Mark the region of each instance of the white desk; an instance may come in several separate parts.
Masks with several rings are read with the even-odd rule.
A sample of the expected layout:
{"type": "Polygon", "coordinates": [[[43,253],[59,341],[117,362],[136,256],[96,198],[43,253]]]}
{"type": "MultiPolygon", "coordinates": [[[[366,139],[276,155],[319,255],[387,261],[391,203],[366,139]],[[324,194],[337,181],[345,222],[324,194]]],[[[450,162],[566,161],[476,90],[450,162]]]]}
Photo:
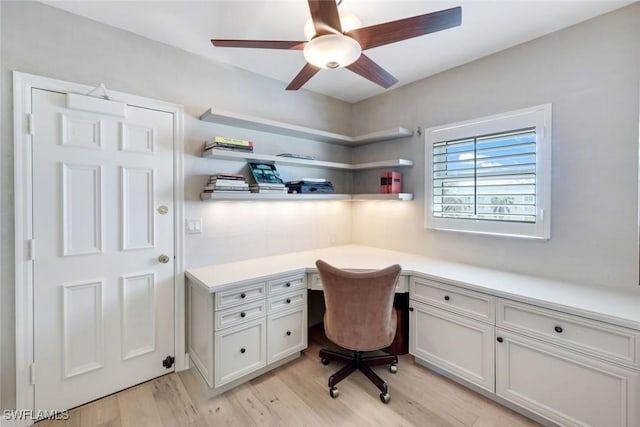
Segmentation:
{"type": "Polygon", "coordinates": [[[186,275],[192,281],[213,293],[262,279],[266,280],[286,274],[315,272],[315,260],[321,259],[339,268],[358,269],[376,269],[397,263],[401,265],[403,275],[418,275],[435,280],[502,297],[581,315],[587,314],[596,319],[640,330],[640,286],[636,292],[586,286],[487,269],[406,253],[356,245],[347,245],[312,250],[221,264],[187,270],[186,275]]]}
{"type": "Polygon", "coordinates": [[[439,372],[505,405],[545,423],[553,422],[564,425],[601,425],[627,427],[640,427],[640,290],[626,291],[566,283],[444,261],[406,253],[355,245],[348,245],[292,253],[187,270],[189,310],[189,349],[192,365],[198,365],[199,376],[207,380],[210,394],[215,395],[292,360],[306,347],[307,289],[318,288],[309,278],[316,274],[315,261],[320,258],[339,268],[358,270],[378,269],[396,263],[402,266],[403,286],[409,288],[410,306],[409,345],[416,362],[439,372]],[[253,369],[247,370],[240,360],[247,357],[244,350],[234,355],[227,345],[214,346],[214,342],[226,341],[255,355],[253,369]],[[214,381],[220,371],[231,372],[233,381],[214,381]],[[222,326],[226,318],[234,327],[222,326]],[[250,337],[254,344],[245,344],[250,337]]]}

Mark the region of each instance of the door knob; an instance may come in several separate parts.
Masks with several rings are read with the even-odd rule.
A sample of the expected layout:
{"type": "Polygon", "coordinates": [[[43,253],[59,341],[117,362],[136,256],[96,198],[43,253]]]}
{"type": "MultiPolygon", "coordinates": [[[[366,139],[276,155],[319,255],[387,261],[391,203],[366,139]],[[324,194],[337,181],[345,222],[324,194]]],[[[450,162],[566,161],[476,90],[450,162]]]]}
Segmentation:
{"type": "Polygon", "coordinates": [[[165,264],[169,262],[170,261],[170,257],[167,255],[165,254],[163,254],[159,256],[158,259],[159,262],[165,264]]]}

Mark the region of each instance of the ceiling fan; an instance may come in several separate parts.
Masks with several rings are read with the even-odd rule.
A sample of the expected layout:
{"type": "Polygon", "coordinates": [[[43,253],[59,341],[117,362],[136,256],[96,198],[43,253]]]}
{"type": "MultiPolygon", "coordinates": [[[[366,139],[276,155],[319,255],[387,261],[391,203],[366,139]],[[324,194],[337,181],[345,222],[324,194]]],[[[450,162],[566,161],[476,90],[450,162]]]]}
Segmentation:
{"type": "Polygon", "coordinates": [[[361,51],[447,29],[461,24],[461,7],[457,7],[417,16],[365,27],[358,28],[360,24],[356,17],[349,13],[337,10],[339,2],[332,0],[308,0],[311,18],[305,27],[305,35],[309,41],[249,40],[211,39],[212,44],[217,47],[259,48],[268,49],[302,50],[307,63],[286,88],[288,90],[298,90],[322,68],[327,69],[346,68],[386,89],[397,83],[397,79],[368,57],[361,51]]]}

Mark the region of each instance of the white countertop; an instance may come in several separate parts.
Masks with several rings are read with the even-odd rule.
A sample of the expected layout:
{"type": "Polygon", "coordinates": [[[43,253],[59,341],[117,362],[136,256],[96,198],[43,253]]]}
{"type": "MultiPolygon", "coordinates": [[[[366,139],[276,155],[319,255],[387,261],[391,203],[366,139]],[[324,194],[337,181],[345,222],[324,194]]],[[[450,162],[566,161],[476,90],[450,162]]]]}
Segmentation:
{"type": "Polygon", "coordinates": [[[446,261],[407,253],[356,245],[346,245],[298,252],[215,265],[187,270],[187,277],[192,281],[206,288],[212,293],[234,286],[258,280],[263,280],[289,273],[302,273],[315,270],[315,260],[321,259],[339,268],[358,269],[378,269],[396,263],[401,265],[403,274],[417,275],[510,299],[556,309],[640,330],[640,289],[627,291],[610,288],[588,286],[550,280],[446,261]]]}

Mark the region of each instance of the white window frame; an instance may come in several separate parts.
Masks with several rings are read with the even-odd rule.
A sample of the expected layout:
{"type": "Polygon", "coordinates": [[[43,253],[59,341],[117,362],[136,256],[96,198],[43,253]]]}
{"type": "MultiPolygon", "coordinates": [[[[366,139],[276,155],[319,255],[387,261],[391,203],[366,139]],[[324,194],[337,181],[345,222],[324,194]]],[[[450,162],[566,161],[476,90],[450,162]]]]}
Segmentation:
{"type": "Polygon", "coordinates": [[[550,239],[551,161],[551,148],[552,104],[544,104],[538,106],[451,124],[425,129],[425,228],[439,230],[496,235],[523,238],[550,239]],[[523,128],[535,128],[536,136],[536,223],[527,223],[472,219],[442,218],[433,216],[433,152],[434,142],[450,141],[484,135],[501,133],[523,128]]]}

